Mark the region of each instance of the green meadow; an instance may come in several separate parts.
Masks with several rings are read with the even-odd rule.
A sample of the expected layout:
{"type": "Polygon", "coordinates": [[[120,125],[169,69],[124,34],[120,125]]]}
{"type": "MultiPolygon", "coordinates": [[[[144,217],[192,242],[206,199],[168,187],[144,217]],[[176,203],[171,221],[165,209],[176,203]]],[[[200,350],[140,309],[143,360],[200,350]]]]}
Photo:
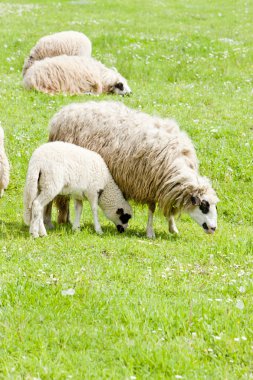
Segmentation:
{"type": "Polygon", "coordinates": [[[10,185],[0,201],[0,379],[50,380],[67,379],[188,379],[253,379],[253,156],[253,116],[252,112],[253,90],[253,56],[252,33],[253,5],[251,1],[151,0],[99,0],[51,0],[0,1],[0,122],[5,131],[5,147],[11,166],[10,185]],[[72,102],[83,102],[91,100],[113,99],[151,114],[174,118],[193,140],[200,163],[200,172],[211,179],[220,199],[218,206],[218,230],[211,237],[185,214],[177,220],[179,236],[168,234],[166,220],[158,210],[155,215],[156,240],[146,239],[147,207],[131,203],[135,214],[126,233],[120,235],[113,225],[100,213],[103,236],[95,235],[89,204],[85,201],[80,233],[73,233],[70,226],[59,225],[44,238],[32,239],[23,221],[23,191],[29,158],[36,147],[47,141],[49,119],[63,106],[72,102]],[[115,95],[89,96],[51,96],[22,88],[22,67],[25,58],[41,36],[64,30],[76,30],[85,33],[92,40],[94,57],[110,67],[114,66],[127,79],[134,95],[122,98],[115,95]]]}

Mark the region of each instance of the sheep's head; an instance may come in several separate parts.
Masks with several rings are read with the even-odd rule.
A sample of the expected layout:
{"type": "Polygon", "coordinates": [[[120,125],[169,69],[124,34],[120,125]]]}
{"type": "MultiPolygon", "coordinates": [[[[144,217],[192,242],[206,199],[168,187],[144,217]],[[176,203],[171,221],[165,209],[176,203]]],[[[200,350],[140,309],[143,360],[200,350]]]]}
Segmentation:
{"type": "Polygon", "coordinates": [[[209,234],[213,234],[217,227],[217,209],[216,205],[218,201],[217,195],[208,193],[200,197],[197,195],[191,195],[191,206],[188,211],[189,215],[203,228],[205,232],[209,234]]]}
{"type": "Polygon", "coordinates": [[[128,227],[128,222],[130,218],[131,220],[132,215],[132,211],[129,206],[128,210],[124,210],[123,208],[118,208],[116,211],[115,217],[116,217],[114,222],[117,228],[117,229],[120,233],[124,232],[127,227],[128,227]]]}
{"type": "Polygon", "coordinates": [[[125,79],[121,77],[120,80],[115,83],[112,87],[112,92],[119,95],[130,95],[132,92],[125,79]]]}
{"type": "Polygon", "coordinates": [[[105,214],[109,220],[110,219],[116,226],[117,230],[121,233],[125,231],[127,229],[129,220],[132,216],[132,210],[129,204],[128,203],[123,207],[125,208],[119,208],[112,210],[111,209],[109,213],[108,210],[104,210],[105,214]]]}
{"type": "Polygon", "coordinates": [[[130,95],[132,92],[129,86],[128,85],[127,80],[118,73],[117,69],[113,67],[111,73],[113,73],[114,74],[110,77],[112,81],[110,87],[110,92],[119,95],[130,95]]]}

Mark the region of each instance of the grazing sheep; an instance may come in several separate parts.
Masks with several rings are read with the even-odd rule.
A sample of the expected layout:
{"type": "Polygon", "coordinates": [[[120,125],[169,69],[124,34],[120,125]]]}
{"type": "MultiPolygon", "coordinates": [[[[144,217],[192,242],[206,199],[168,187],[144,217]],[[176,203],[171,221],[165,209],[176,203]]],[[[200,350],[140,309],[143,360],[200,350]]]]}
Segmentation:
{"type": "Polygon", "coordinates": [[[2,197],[4,193],[4,191],[7,187],[9,183],[9,178],[10,168],[7,156],[6,155],[4,148],[4,131],[2,127],[0,127],[0,197],[2,197]]]}
{"type": "Polygon", "coordinates": [[[51,142],[43,145],[36,149],[31,158],[29,164],[24,194],[24,220],[26,224],[30,225],[30,233],[35,237],[46,235],[46,231],[43,221],[43,213],[44,207],[54,199],[58,194],[72,195],[75,201],[75,220],[73,225],[73,229],[80,229],[80,218],[82,210],[82,201],[86,196],[90,203],[93,215],[96,233],[102,234],[102,230],[98,219],[97,206],[99,205],[108,219],[114,222],[119,232],[123,232],[127,228],[128,222],[132,214],[131,208],[115,183],[104,161],[99,154],[69,143],[61,142],[51,142]]]}
{"type": "MultiPolygon", "coordinates": [[[[169,231],[178,233],[173,216],[184,211],[188,212],[208,233],[213,233],[217,225],[217,219],[216,204],[218,199],[208,180],[198,174],[198,162],[192,142],[186,134],[180,130],[174,121],[150,116],[141,112],[130,109],[120,102],[89,102],[69,105],[62,108],[51,120],[49,141],[61,140],[70,142],[95,151],[103,157],[114,179],[127,199],[131,199],[149,206],[149,214],[147,228],[147,237],[155,237],[153,229],[153,215],[157,202],[169,222],[169,231]]],[[[61,197],[58,201],[58,206],[60,210],[59,221],[63,222],[67,220],[68,214],[67,200],[61,197]]],[[[49,209],[45,216],[50,220],[49,209]]]]}
{"type": "Polygon", "coordinates": [[[91,42],[87,36],[82,33],[74,31],[65,31],[42,37],[31,50],[29,56],[25,61],[22,72],[24,77],[27,70],[33,65],[34,61],[38,61],[48,57],[52,57],[61,55],[78,56],[85,56],[90,57],[91,55],[92,47],[91,42]]]}
{"type": "Polygon", "coordinates": [[[42,92],[49,93],[60,93],[79,94],[90,93],[94,94],[109,93],[113,93],[123,95],[131,93],[126,80],[114,69],[110,69],[106,67],[100,62],[92,58],[62,55],[57,57],[47,58],[43,60],[34,62],[34,64],[27,70],[23,80],[24,86],[28,89],[35,89],[42,92]]]}

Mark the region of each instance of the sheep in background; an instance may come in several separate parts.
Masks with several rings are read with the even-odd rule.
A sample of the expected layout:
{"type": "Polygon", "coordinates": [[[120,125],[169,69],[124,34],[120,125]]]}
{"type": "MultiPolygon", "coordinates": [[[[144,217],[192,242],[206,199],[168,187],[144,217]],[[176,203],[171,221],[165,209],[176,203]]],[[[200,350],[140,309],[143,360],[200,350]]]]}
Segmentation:
{"type": "Polygon", "coordinates": [[[4,131],[2,127],[0,125],[0,197],[2,197],[4,193],[4,190],[8,187],[9,181],[10,166],[9,165],[8,159],[5,152],[4,145],[4,131]]]}
{"type": "Polygon", "coordinates": [[[109,93],[113,93],[123,95],[131,93],[131,90],[128,85],[126,79],[121,76],[115,69],[110,69],[108,68],[100,62],[92,58],[61,55],[57,57],[49,58],[39,61],[37,61],[27,70],[23,80],[24,86],[28,89],[34,89],[46,93],[60,93],[79,94],[90,93],[94,94],[109,93]]]}
{"type": "MultiPolygon", "coordinates": [[[[216,205],[218,199],[208,180],[198,174],[198,162],[192,142],[186,134],[180,131],[176,123],[170,120],[150,116],[142,112],[130,109],[120,102],[89,102],[69,105],[62,108],[53,118],[50,123],[49,141],[59,140],[70,142],[95,151],[103,157],[114,179],[127,199],[131,199],[149,206],[149,212],[147,228],[147,237],[155,237],[153,229],[153,214],[158,203],[169,223],[170,232],[178,233],[173,217],[183,211],[188,212],[195,221],[208,233],[213,233],[217,225],[217,218],[216,205]]],[[[59,217],[59,222],[67,221],[68,213],[67,201],[62,197],[58,199],[59,217]]],[[[50,220],[50,208],[46,214],[46,220],[50,220]]]]}
{"type": "Polygon", "coordinates": [[[43,220],[43,213],[44,207],[54,199],[58,194],[72,195],[75,201],[75,220],[73,224],[73,229],[79,229],[82,210],[82,201],[86,196],[90,203],[93,215],[95,230],[98,234],[102,234],[102,230],[98,218],[98,212],[97,207],[100,206],[107,218],[115,224],[119,232],[123,232],[127,227],[132,214],[131,208],[123,196],[120,190],[114,181],[104,161],[100,155],[96,153],[72,144],[61,142],[51,142],[43,145],[36,149],[30,160],[29,165],[24,193],[24,220],[27,225],[30,225],[30,233],[35,237],[47,235],[43,220]]]}
{"type": "Polygon", "coordinates": [[[74,31],[64,31],[57,33],[42,37],[31,50],[28,58],[25,60],[22,73],[24,77],[27,70],[32,66],[35,61],[38,61],[48,57],[52,57],[61,55],[78,56],[84,56],[91,57],[92,47],[91,42],[87,36],[82,33],[74,31]]]}

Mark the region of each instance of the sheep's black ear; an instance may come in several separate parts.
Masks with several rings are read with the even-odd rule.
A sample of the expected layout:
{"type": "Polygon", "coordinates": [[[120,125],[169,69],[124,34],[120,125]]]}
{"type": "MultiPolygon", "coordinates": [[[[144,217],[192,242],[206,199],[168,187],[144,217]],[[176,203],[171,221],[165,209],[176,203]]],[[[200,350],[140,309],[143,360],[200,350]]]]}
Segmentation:
{"type": "Polygon", "coordinates": [[[119,89],[119,90],[123,91],[124,87],[123,83],[122,82],[118,82],[115,86],[115,88],[119,89]]]}
{"type": "Polygon", "coordinates": [[[209,212],[210,206],[209,202],[205,200],[202,200],[202,201],[199,207],[203,214],[207,214],[209,212]]]}
{"type": "Polygon", "coordinates": [[[124,209],[122,208],[118,208],[116,212],[117,215],[123,215],[124,213],[124,209]]]}
{"type": "Polygon", "coordinates": [[[200,205],[201,202],[200,201],[199,197],[195,196],[191,196],[191,201],[194,206],[196,205],[200,205]]]}

